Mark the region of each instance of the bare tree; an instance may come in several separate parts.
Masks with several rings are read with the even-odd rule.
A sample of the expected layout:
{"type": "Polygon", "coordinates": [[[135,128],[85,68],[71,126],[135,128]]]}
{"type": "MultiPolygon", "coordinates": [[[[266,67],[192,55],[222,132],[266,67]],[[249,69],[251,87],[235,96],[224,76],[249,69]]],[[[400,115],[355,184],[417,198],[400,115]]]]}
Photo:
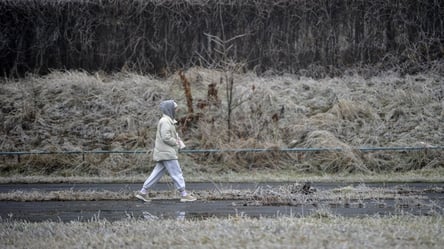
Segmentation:
{"type": "Polygon", "coordinates": [[[239,106],[244,102],[248,100],[252,96],[239,96],[235,100],[234,91],[234,73],[241,71],[245,67],[245,63],[240,62],[236,62],[230,55],[230,50],[234,47],[232,43],[237,39],[242,38],[248,34],[244,34],[238,35],[228,39],[222,39],[217,36],[204,33],[209,39],[210,41],[215,43],[216,47],[214,50],[220,58],[216,63],[216,67],[223,69],[223,74],[220,79],[220,84],[223,85],[225,81],[226,89],[227,115],[228,140],[231,141],[232,125],[232,114],[234,109],[239,106]]]}

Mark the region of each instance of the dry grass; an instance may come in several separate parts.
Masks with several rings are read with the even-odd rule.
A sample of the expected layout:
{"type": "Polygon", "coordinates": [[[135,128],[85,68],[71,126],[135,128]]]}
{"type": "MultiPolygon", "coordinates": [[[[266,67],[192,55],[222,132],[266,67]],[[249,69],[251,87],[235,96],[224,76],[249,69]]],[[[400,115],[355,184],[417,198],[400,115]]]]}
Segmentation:
{"type": "MultiPolygon", "coordinates": [[[[225,85],[219,85],[222,72],[200,68],[192,68],[186,72],[195,103],[206,98],[208,84],[217,83],[220,105],[194,109],[200,113],[200,119],[180,131],[189,148],[259,148],[314,147],[343,147],[343,151],[312,153],[235,153],[182,155],[183,162],[191,171],[212,174],[228,171],[247,172],[254,170],[287,169],[318,174],[326,173],[353,173],[402,172],[419,169],[434,170],[444,165],[444,151],[397,152],[358,152],[354,147],[415,146],[432,145],[441,147],[444,133],[443,77],[431,71],[416,75],[401,76],[392,72],[385,72],[370,78],[364,78],[354,73],[338,78],[328,78],[317,80],[291,75],[260,77],[249,73],[235,75],[235,103],[237,107],[233,110],[232,139],[228,141],[226,120],[225,85]]],[[[19,80],[3,79],[0,85],[0,103],[2,107],[2,120],[0,151],[12,151],[115,150],[147,150],[147,154],[123,155],[69,155],[63,156],[41,155],[21,156],[19,163],[16,157],[2,157],[0,168],[2,175],[21,175],[26,174],[70,176],[85,175],[128,177],[147,172],[147,167],[151,166],[151,152],[156,124],[159,117],[158,104],[161,99],[175,98],[183,107],[177,116],[182,117],[186,115],[186,101],[179,76],[175,74],[164,79],[124,72],[113,75],[93,74],[72,71],[64,72],[56,71],[44,77],[31,76],[19,80]]]]}
{"type": "Polygon", "coordinates": [[[255,219],[239,216],[226,219],[214,218],[203,220],[130,220],[114,222],[101,221],[60,223],[54,222],[30,223],[3,220],[0,224],[0,238],[3,248],[147,248],[296,248],[432,248],[440,248],[444,243],[444,220],[440,217],[421,217],[399,216],[384,218],[373,217],[363,218],[348,218],[319,216],[303,218],[286,217],[273,219],[265,218],[255,219]]]}
{"type": "MultiPolygon", "coordinates": [[[[215,183],[222,182],[286,182],[339,182],[343,183],[370,182],[386,183],[395,182],[422,182],[427,183],[440,182],[444,181],[444,168],[431,169],[413,170],[406,172],[399,172],[375,173],[368,174],[362,173],[322,174],[302,173],[297,169],[273,170],[261,171],[263,170],[252,170],[245,172],[236,172],[228,170],[215,174],[210,170],[198,170],[187,165],[183,170],[187,182],[211,182],[215,183]]],[[[123,176],[59,176],[55,175],[49,176],[45,175],[13,175],[0,177],[0,184],[23,183],[124,183],[143,183],[146,179],[148,172],[142,174],[123,176]]],[[[167,175],[159,181],[166,182],[172,181],[167,175]]]]}

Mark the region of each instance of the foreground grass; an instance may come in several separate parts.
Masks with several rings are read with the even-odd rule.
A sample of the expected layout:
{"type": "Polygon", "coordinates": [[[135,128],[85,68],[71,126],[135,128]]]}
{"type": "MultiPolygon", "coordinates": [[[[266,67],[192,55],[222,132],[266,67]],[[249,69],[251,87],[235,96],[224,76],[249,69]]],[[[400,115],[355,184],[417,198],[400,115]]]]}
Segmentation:
{"type": "Polygon", "coordinates": [[[62,223],[53,222],[36,223],[5,221],[0,222],[0,241],[3,248],[148,248],[282,248],[441,248],[444,243],[444,221],[441,216],[435,217],[422,217],[400,216],[385,218],[373,217],[359,218],[326,217],[321,216],[302,218],[265,218],[255,219],[243,217],[222,218],[212,218],[205,220],[129,220],[114,222],[100,221],[62,223]]]}

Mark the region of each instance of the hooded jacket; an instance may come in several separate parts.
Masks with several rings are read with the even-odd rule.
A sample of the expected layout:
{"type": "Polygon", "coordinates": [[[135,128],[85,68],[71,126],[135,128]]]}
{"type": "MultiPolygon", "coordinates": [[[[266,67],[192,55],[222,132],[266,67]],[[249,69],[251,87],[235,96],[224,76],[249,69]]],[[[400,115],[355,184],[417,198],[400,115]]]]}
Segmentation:
{"type": "Polygon", "coordinates": [[[178,159],[178,138],[175,126],[176,121],[174,120],[175,116],[175,107],[178,105],[172,100],[168,100],[160,102],[160,110],[162,111],[163,115],[159,121],[157,127],[154,151],[153,152],[153,161],[173,160],[178,159]]]}

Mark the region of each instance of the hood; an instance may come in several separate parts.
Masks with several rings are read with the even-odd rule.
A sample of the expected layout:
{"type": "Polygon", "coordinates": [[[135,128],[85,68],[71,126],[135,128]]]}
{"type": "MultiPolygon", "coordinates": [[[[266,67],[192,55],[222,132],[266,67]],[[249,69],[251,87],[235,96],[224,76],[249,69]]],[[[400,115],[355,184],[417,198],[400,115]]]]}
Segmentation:
{"type": "Polygon", "coordinates": [[[162,112],[164,114],[168,116],[172,119],[174,120],[175,118],[175,109],[177,105],[174,101],[175,100],[165,100],[167,101],[162,101],[160,104],[160,109],[162,112]]]}

